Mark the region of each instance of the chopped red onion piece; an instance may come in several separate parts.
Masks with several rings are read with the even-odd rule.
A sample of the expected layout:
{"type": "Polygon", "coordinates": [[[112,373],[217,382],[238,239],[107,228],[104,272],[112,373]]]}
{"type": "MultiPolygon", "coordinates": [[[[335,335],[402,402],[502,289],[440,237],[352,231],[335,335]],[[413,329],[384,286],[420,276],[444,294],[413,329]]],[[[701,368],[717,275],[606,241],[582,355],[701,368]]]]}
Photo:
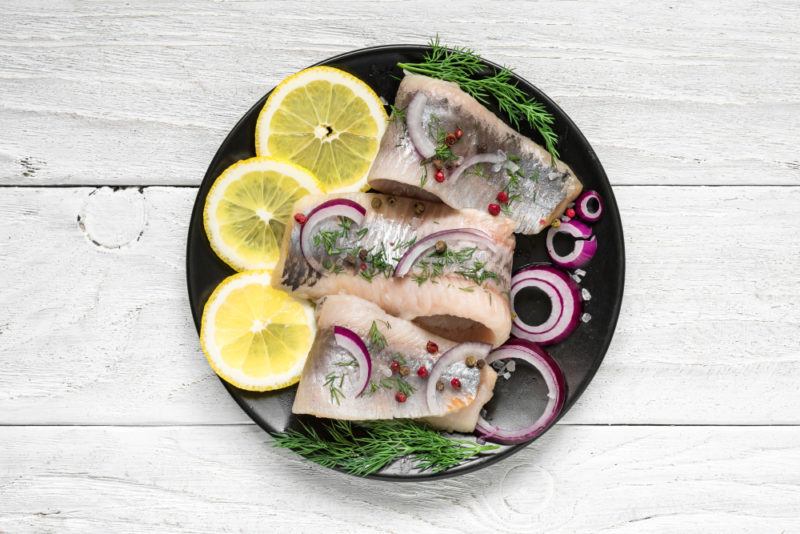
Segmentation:
{"type": "Polygon", "coordinates": [[[406,118],[407,130],[412,143],[424,160],[434,156],[436,147],[434,143],[427,134],[423,126],[423,112],[428,99],[424,92],[418,92],[411,101],[407,107],[406,118]]]}
{"type": "Polygon", "coordinates": [[[433,413],[439,413],[439,404],[440,392],[437,391],[436,384],[444,372],[454,363],[465,360],[467,356],[473,355],[478,359],[485,358],[491,349],[491,345],[477,342],[465,342],[457,345],[448,350],[437,359],[431,368],[426,391],[426,397],[429,410],[433,413]]]}
{"type": "Polygon", "coordinates": [[[335,340],[337,345],[348,352],[354,358],[358,365],[358,375],[355,382],[357,386],[357,391],[356,396],[360,395],[367,387],[371,373],[372,367],[371,357],[366,345],[360,337],[353,331],[341,326],[334,326],[333,331],[335,340]]]}
{"type": "Polygon", "coordinates": [[[450,175],[449,182],[452,183],[460,177],[468,168],[481,163],[490,163],[494,165],[500,165],[507,161],[507,156],[501,151],[493,153],[486,153],[476,154],[465,159],[463,161],[450,175]]]}
{"type": "Polygon", "coordinates": [[[428,235],[417,241],[407,249],[397,264],[394,271],[394,276],[402,277],[408,274],[411,270],[416,262],[429,250],[434,247],[437,241],[453,242],[462,241],[466,241],[473,242],[481,248],[494,251],[495,247],[491,237],[483,231],[475,228],[443,230],[428,235]]]}
{"type": "Polygon", "coordinates": [[[595,236],[592,236],[591,228],[579,221],[572,220],[561,224],[559,227],[551,227],[548,231],[546,237],[546,248],[550,257],[555,264],[565,268],[573,268],[580,267],[587,263],[594,255],[597,249],[597,242],[595,236]],[[575,238],[573,251],[568,254],[563,256],[557,253],[554,246],[554,236],[559,233],[565,233],[575,238]]]}
{"type": "Polygon", "coordinates": [[[575,205],[575,210],[577,215],[586,222],[593,223],[597,222],[602,216],[604,208],[602,200],[598,192],[593,190],[583,192],[576,200],[575,205]]]}
{"type": "Polygon", "coordinates": [[[524,322],[516,312],[512,324],[512,335],[521,338],[543,345],[549,345],[560,342],[571,334],[578,325],[578,319],[582,311],[582,305],[577,284],[562,271],[548,266],[532,266],[515,273],[511,280],[511,286],[510,297],[513,309],[515,309],[515,299],[520,290],[529,287],[534,287],[544,292],[551,301],[551,312],[549,317],[542,323],[538,325],[530,325],[524,322]]]}
{"type": "Polygon", "coordinates": [[[344,198],[336,198],[324,202],[311,210],[301,228],[300,235],[300,246],[302,254],[308,263],[318,272],[324,272],[324,268],[314,253],[313,240],[312,231],[323,221],[332,217],[344,217],[353,221],[356,226],[361,226],[366,214],[366,209],[355,201],[344,198]]]}
{"type": "Polygon", "coordinates": [[[533,343],[517,339],[512,339],[491,353],[486,359],[487,363],[500,359],[508,359],[512,358],[522,360],[534,366],[541,374],[548,389],[548,401],[543,413],[534,423],[527,427],[513,430],[503,429],[486,421],[481,413],[475,430],[479,436],[487,440],[505,444],[514,444],[531,440],[540,435],[554,423],[562,409],[566,399],[567,393],[566,381],[557,363],[542,349],[533,343]]]}

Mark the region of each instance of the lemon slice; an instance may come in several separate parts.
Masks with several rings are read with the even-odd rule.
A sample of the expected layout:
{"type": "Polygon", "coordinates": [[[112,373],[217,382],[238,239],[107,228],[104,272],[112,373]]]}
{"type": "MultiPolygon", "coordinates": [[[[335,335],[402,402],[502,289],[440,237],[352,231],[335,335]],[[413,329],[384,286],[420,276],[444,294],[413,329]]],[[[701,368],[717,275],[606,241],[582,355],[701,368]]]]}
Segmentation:
{"type": "Polygon", "coordinates": [[[267,158],[256,157],[240,161],[229,167],[219,176],[209,192],[204,209],[204,225],[211,247],[218,256],[236,270],[271,269],[278,261],[281,241],[295,201],[308,194],[320,192],[314,179],[307,171],[291,164],[267,158]]]}
{"type": "Polygon", "coordinates": [[[215,289],[204,308],[201,327],[201,345],[210,365],[221,378],[239,388],[254,391],[275,390],[298,382],[315,334],[315,324],[311,305],[270,286],[270,273],[265,271],[253,271],[229,276],[215,289]]]}
{"type": "Polygon", "coordinates": [[[320,188],[325,192],[357,191],[366,188],[367,175],[379,148],[381,138],[386,128],[388,118],[378,95],[366,84],[357,78],[341,70],[329,67],[311,67],[287,78],[274,89],[260,113],[256,127],[256,153],[261,156],[269,156],[292,162],[309,170],[318,179],[320,188]]]}

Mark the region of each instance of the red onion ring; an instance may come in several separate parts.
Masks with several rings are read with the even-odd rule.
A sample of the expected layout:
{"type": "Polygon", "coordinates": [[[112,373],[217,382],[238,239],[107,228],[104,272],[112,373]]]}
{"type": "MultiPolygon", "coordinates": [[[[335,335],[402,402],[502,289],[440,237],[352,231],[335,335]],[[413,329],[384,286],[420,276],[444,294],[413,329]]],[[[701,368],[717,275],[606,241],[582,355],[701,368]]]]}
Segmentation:
{"type": "Polygon", "coordinates": [[[548,401],[544,411],[533,424],[525,428],[512,430],[502,429],[480,417],[476,426],[476,432],[487,440],[504,444],[514,444],[532,440],[540,435],[555,422],[564,405],[567,394],[567,388],[564,376],[558,365],[549,354],[533,343],[513,338],[491,353],[486,360],[487,364],[497,360],[513,358],[524,361],[534,366],[542,374],[548,389],[548,401]]]}
{"type": "Polygon", "coordinates": [[[359,370],[359,374],[356,380],[357,388],[360,383],[356,396],[360,395],[367,387],[371,373],[372,366],[371,357],[366,345],[360,337],[354,332],[344,327],[338,326],[334,326],[333,331],[335,341],[337,345],[351,354],[358,364],[359,370]]]}
{"type": "Polygon", "coordinates": [[[437,231],[424,237],[408,248],[397,264],[394,271],[394,276],[401,277],[407,275],[411,270],[416,262],[426,251],[435,246],[436,242],[440,240],[455,241],[469,241],[477,244],[489,250],[494,251],[495,247],[491,237],[481,230],[470,228],[437,231]]]}
{"type": "Polygon", "coordinates": [[[426,396],[428,407],[431,412],[438,413],[437,391],[436,384],[444,372],[454,363],[461,360],[465,360],[467,356],[473,355],[479,358],[485,358],[491,349],[491,345],[477,342],[467,342],[458,344],[442,354],[440,358],[433,364],[428,380],[426,396]]]}
{"type": "Polygon", "coordinates": [[[560,270],[547,266],[531,266],[512,275],[510,297],[513,311],[515,307],[515,299],[518,292],[527,287],[534,287],[543,291],[551,300],[551,314],[541,325],[528,325],[515,312],[513,317],[511,335],[542,345],[551,345],[564,340],[577,328],[582,310],[582,304],[578,285],[570,277],[560,270]]]}
{"type": "Polygon", "coordinates": [[[597,242],[595,236],[591,236],[592,232],[591,228],[579,221],[575,220],[562,222],[559,227],[551,227],[548,231],[546,237],[546,246],[548,254],[555,264],[565,268],[577,268],[586,264],[595,254],[597,250],[597,242]],[[555,235],[559,233],[566,233],[576,238],[572,252],[564,256],[559,255],[556,251],[553,243],[555,235]]]}
{"type": "Polygon", "coordinates": [[[600,220],[604,209],[603,202],[598,192],[593,190],[588,190],[581,194],[575,201],[575,212],[581,219],[589,223],[594,223],[600,220]],[[597,203],[596,210],[592,210],[589,206],[589,202],[594,199],[597,203]]]}
{"type": "Polygon", "coordinates": [[[301,228],[300,237],[300,245],[302,254],[308,263],[318,272],[324,272],[324,268],[314,255],[314,251],[313,242],[311,234],[313,229],[324,220],[329,218],[338,216],[347,218],[351,220],[358,226],[362,224],[366,214],[366,209],[355,201],[343,198],[339,198],[326,201],[311,210],[301,228]]]}
{"type": "Polygon", "coordinates": [[[424,130],[422,118],[424,109],[427,102],[427,97],[423,92],[418,92],[412,99],[407,108],[406,113],[406,120],[407,130],[412,143],[423,159],[431,158],[435,153],[435,144],[428,136],[424,130]]]}
{"type": "Polygon", "coordinates": [[[499,152],[494,153],[486,153],[476,154],[465,159],[450,175],[449,180],[452,181],[456,180],[469,168],[477,164],[484,163],[498,164],[503,163],[507,160],[507,156],[499,152]]]}

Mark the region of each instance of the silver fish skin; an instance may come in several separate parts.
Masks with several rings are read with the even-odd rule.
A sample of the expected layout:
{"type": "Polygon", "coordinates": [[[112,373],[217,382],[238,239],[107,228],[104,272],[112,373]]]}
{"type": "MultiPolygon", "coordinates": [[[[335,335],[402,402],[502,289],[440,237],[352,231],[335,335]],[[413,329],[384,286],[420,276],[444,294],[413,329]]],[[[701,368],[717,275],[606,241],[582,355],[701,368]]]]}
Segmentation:
{"type": "MultiPolygon", "coordinates": [[[[317,335],[304,368],[292,408],[293,413],[334,419],[363,421],[402,418],[423,419],[432,426],[448,431],[470,432],[474,430],[480,409],[491,398],[497,374],[490,366],[469,368],[459,363],[451,365],[442,377],[448,386],[441,394],[441,400],[431,407],[427,401],[428,379],[419,377],[416,371],[423,365],[430,369],[436,360],[456,343],[430,333],[407,321],[391,316],[372,303],[349,295],[332,295],[321,301],[317,308],[317,335]],[[334,326],[347,328],[362,338],[370,352],[372,368],[367,389],[359,395],[361,385],[356,384],[359,370],[350,354],[336,343],[333,333],[334,326]],[[413,390],[402,403],[396,399],[398,374],[390,371],[391,360],[400,360],[410,371],[403,379],[413,390]],[[385,340],[385,346],[375,345],[369,332],[377,330],[385,340]],[[430,340],[440,347],[437,353],[431,354],[425,349],[430,340]],[[455,376],[461,381],[461,388],[455,391],[448,383],[455,376]]],[[[484,358],[490,350],[489,344],[481,344],[475,354],[475,358],[484,358]]]]}
{"type": "MultiPolygon", "coordinates": [[[[497,347],[507,339],[511,326],[511,313],[508,295],[515,242],[512,221],[475,210],[455,210],[443,204],[370,193],[346,193],[346,194],[306,196],[296,203],[292,212],[307,214],[328,199],[339,198],[355,201],[367,210],[362,226],[351,226],[345,235],[337,237],[336,252],[347,250],[352,252],[328,255],[323,244],[313,249],[322,268],[319,272],[305,259],[300,244],[301,225],[292,218],[284,234],[280,260],[274,271],[273,285],[305,298],[316,300],[329,295],[345,293],[374,302],[390,314],[411,321],[430,331],[456,341],[481,341],[497,347]],[[429,267],[427,280],[423,278],[422,262],[439,261],[431,249],[406,276],[393,276],[394,266],[413,241],[439,231],[466,229],[479,229],[490,237],[490,248],[472,242],[455,240],[447,242],[448,251],[455,253],[471,252],[464,262],[446,266],[437,274],[429,267]],[[373,272],[372,261],[362,262],[358,255],[361,249],[380,256],[386,263],[384,272],[373,272]],[[484,267],[478,273],[490,272],[495,274],[479,283],[463,274],[472,272],[482,262],[484,267]],[[365,272],[361,270],[361,263],[371,264],[365,272]]],[[[341,221],[334,217],[309,231],[316,233],[342,231],[341,221]]]]}
{"type": "MultiPolygon", "coordinates": [[[[423,93],[427,98],[422,115],[423,130],[432,138],[437,131],[452,132],[460,127],[464,136],[451,147],[454,154],[465,159],[476,154],[501,153],[514,159],[521,177],[516,190],[519,198],[511,202],[504,214],[514,220],[517,234],[537,234],[549,226],[581,192],[582,184],[571,168],[562,161],[552,158],[544,148],[514,130],[476,100],[460,89],[457,84],[419,75],[407,73],[401,82],[394,105],[399,109],[406,109],[416,94],[423,93]]],[[[473,208],[485,211],[490,203],[498,203],[496,197],[509,183],[510,178],[506,166],[481,163],[464,170],[456,179],[448,179],[455,169],[444,169],[446,180],[440,183],[433,179],[436,170],[431,163],[423,164],[423,158],[416,150],[408,134],[407,117],[392,119],[383,137],[379,152],[370,170],[368,183],[378,191],[431,200],[437,199],[454,208],[473,208]]]]}

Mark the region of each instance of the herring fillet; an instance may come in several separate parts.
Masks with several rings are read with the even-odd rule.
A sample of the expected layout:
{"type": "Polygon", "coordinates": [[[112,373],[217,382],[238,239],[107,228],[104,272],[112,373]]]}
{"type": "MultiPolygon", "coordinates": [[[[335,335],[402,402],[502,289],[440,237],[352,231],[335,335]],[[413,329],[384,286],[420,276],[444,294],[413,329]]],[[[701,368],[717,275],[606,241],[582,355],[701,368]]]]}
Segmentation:
{"type": "MultiPolygon", "coordinates": [[[[432,334],[407,321],[389,315],[372,303],[349,295],[332,295],[324,299],[317,308],[317,335],[304,368],[292,408],[293,413],[343,420],[375,420],[399,418],[423,419],[430,425],[448,431],[473,432],[482,405],[490,400],[496,379],[496,372],[488,365],[479,370],[462,365],[451,366],[450,373],[460,378],[462,387],[457,391],[447,387],[445,401],[432,408],[428,406],[426,395],[428,379],[419,377],[416,372],[420,365],[426,365],[429,369],[435,360],[456,343],[432,334]],[[372,370],[369,380],[377,386],[358,396],[358,368],[346,363],[353,361],[347,352],[336,344],[332,331],[334,326],[346,327],[359,335],[369,348],[372,362],[372,370]],[[411,371],[405,379],[414,390],[403,403],[396,401],[394,381],[399,375],[393,375],[389,367],[391,360],[401,358],[411,371]],[[378,348],[371,344],[370,332],[374,325],[385,338],[387,346],[378,348]],[[426,349],[427,341],[434,341],[440,347],[437,354],[429,354],[426,349]],[[338,389],[338,393],[331,393],[331,384],[338,389]],[[389,381],[383,387],[381,381],[390,377],[389,381]]],[[[483,358],[488,354],[489,346],[483,345],[484,349],[475,357],[483,358]]]]}
{"type": "MultiPolygon", "coordinates": [[[[525,177],[520,180],[519,199],[511,204],[509,216],[516,222],[516,232],[524,234],[537,234],[551,224],[581,192],[582,184],[570,167],[560,160],[554,160],[544,148],[514,130],[454,83],[409,73],[402,79],[394,104],[397,109],[406,109],[412,98],[421,91],[428,99],[423,112],[423,130],[430,133],[434,126],[450,132],[460,127],[465,134],[452,148],[454,153],[465,158],[480,153],[495,153],[499,150],[508,155],[519,157],[520,173],[525,177]]],[[[379,191],[431,200],[437,199],[454,208],[475,208],[485,211],[490,203],[497,202],[496,197],[509,181],[506,170],[482,163],[478,169],[465,170],[457,179],[439,183],[432,179],[436,170],[432,164],[421,165],[422,159],[409,138],[405,120],[397,119],[391,121],[382,139],[380,149],[369,174],[369,184],[379,191]]]]}
{"type": "MultiPolygon", "coordinates": [[[[411,241],[439,231],[469,228],[477,228],[489,235],[495,251],[476,249],[471,260],[485,262],[485,267],[498,275],[496,279],[488,279],[480,285],[458,273],[456,266],[446,270],[439,276],[420,283],[412,273],[403,277],[379,274],[368,280],[358,271],[357,258],[333,259],[339,261],[334,269],[317,272],[306,260],[300,248],[300,225],[291,217],[285,232],[279,262],[274,271],[273,284],[298,296],[315,300],[330,295],[345,293],[374,302],[390,314],[414,322],[430,331],[457,341],[481,341],[497,347],[507,339],[511,326],[511,312],[508,296],[514,247],[513,222],[474,210],[455,210],[445,205],[377,194],[360,193],[306,196],[294,205],[293,213],[307,213],[326,200],[340,198],[356,201],[367,210],[362,228],[351,228],[348,246],[353,244],[360,230],[366,227],[366,233],[357,244],[371,250],[383,248],[391,267],[403,253],[404,247],[411,241]],[[372,207],[375,199],[380,201],[380,207],[372,207]],[[423,205],[423,212],[418,214],[419,204],[423,205]]],[[[319,230],[337,230],[336,220],[320,226],[319,230]]],[[[463,250],[471,245],[451,243],[452,250],[463,250]]],[[[325,250],[316,249],[322,259],[325,250]]]]}

